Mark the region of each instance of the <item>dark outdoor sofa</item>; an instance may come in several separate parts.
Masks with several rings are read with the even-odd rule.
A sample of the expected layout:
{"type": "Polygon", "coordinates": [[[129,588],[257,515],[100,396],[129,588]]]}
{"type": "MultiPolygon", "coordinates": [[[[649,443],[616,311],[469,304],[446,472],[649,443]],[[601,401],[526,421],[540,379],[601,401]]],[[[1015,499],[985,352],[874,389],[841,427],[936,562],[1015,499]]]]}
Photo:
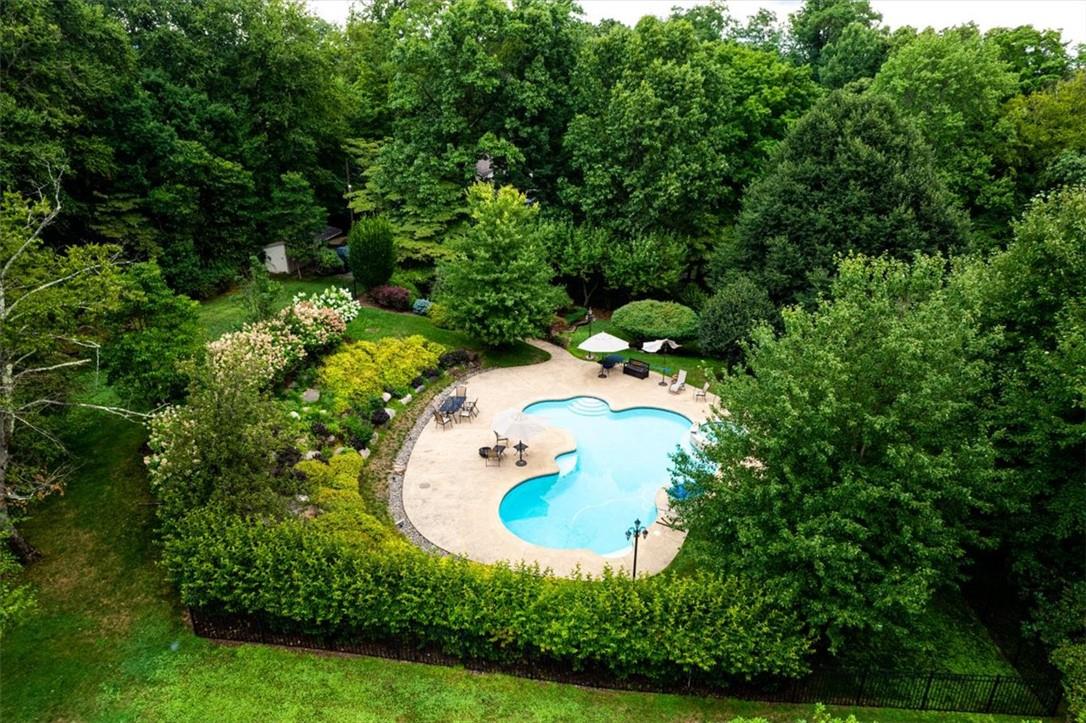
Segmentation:
{"type": "Polygon", "coordinates": [[[635,359],[629,359],[623,363],[623,373],[642,379],[646,379],[649,375],[649,365],[643,361],[635,359]]]}

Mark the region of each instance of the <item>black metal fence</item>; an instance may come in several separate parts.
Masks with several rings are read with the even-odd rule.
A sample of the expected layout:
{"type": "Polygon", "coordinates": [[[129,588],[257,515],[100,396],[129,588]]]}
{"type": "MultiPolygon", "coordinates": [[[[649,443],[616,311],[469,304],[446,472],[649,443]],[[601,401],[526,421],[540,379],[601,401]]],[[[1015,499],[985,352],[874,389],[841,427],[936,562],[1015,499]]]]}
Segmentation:
{"type": "Polygon", "coordinates": [[[542,660],[498,663],[484,660],[462,660],[430,648],[415,646],[400,640],[372,641],[350,636],[295,632],[281,624],[273,624],[254,616],[214,613],[196,609],[189,609],[194,632],[202,637],[226,641],[257,643],[320,650],[439,665],[455,665],[482,672],[497,672],[533,679],[605,688],[651,692],[696,694],[788,703],[823,703],[836,705],[886,707],[935,711],[978,712],[1033,716],[1057,715],[1063,694],[1058,678],[1027,679],[1019,676],[964,675],[936,672],[907,672],[883,670],[821,669],[801,679],[771,679],[755,681],[688,679],[670,685],[637,677],[617,678],[604,671],[574,670],[558,661],[542,660]]]}

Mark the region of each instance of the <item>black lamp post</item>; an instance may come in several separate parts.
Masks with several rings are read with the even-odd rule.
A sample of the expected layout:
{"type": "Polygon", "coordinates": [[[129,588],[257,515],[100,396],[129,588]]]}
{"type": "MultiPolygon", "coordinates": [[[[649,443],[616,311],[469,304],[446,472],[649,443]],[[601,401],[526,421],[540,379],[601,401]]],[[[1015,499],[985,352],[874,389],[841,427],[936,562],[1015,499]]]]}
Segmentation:
{"type": "Polygon", "coordinates": [[[634,553],[632,579],[636,579],[637,569],[638,543],[640,538],[647,538],[648,532],[647,528],[642,527],[639,519],[636,519],[634,525],[626,531],[626,537],[628,541],[633,537],[634,545],[634,553]]]}

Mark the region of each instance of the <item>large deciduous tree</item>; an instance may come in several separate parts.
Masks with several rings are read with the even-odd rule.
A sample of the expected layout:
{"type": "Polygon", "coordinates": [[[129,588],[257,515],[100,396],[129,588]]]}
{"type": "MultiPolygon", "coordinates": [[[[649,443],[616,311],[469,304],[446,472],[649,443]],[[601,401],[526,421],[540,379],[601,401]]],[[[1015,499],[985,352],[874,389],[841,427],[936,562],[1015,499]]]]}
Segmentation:
{"type": "Polygon", "coordinates": [[[1014,229],[1014,242],[991,259],[982,293],[985,323],[1003,331],[1003,342],[991,357],[999,376],[993,418],[1005,508],[999,524],[1016,570],[1026,588],[1054,600],[1065,587],[1082,578],[1086,547],[1086,297],[1086,187],[1064,189],[1036,199],[1014,229]]]}
{"type": "Polygon", "coordinates": [[[868,0],[806,0],[801,8],[789,17],[789,39],[793,57],[799,62],[807,64],[818,70],[823,62],[822,54],[826,47],[836,42],[850,25],[858,24],[871,29],[883,17],[872,9],[868,0]]]}
{"type": "MultiPolygon", "coordinates": [[[[97,245],[72,246],[60,252],[43,245],[42,234],[60,211],[60,182],[57,178],[50,189],[42,189],[36,199],[5,191],[0,212],[0,537],[8,538],[14,551],[26,560],[36,554],[15,528],[14,513],[21,507],[60,488],[63,472],[49,465],[62,445],[54,425],[55,416],[77,403],[72,397],[73,372],[94,368],[95,353],[100,346],[105,315],[115,307],[121,283],[116,247],[97,245]]],[[[118,409],[98,407],[108,411],[124,412],[118,409]]]]}
{"type": "Polygon", "coordinates": [[[796,307],[783,311],[783,332],[777,337],[767,325],[755,330],[744,369],[725,376],[717,385],[719,429],[702,454],[678,458],[677,471],[685,495],[675,503],[681,522],[708,546],[705,563],[751,576],[796,602],[813,628],[824,632],[834,648],[851,632],[902,632],[924,611],[936,589],[955,581],[967,545],[979,542],[969,523],[990,494],[993,449],[974,409],[989,386],[987,367],[971,355],[983,342],[969,294],[944,282],[944,261],[938,257],[920,257],[913,263],[851,256],[842,262],[830,295],[813,312],[796,307]]]}
{"type": "Polygon", "coordinates": [[[757,276],[776,302],[805,301],[833,274],[836,256],[852,251],[906,257],[917,251],[953,250],[964,245],[966,222],[936,173],[928,147],[908,121],[889,99],[846,88],[825,98],[799,122],[779,148],[769,171],[748,190],[737,226],[736,261],[757,276]]]}
{"type": "Polygon", "coordinates": [[[388,211],[406,234],[418,238],[433,238],[466,219],[463,190],[476,178],[478,161],[486,161],[495,181],[522,187],[541,199],[554,199],[556,177],[564,168],[561,140],[570,112],[569,84],[581,32],[570,3],[521,0],[510,5],[499,0],[465,0],[452,4],[414,3],[391,15],[389,21],[397,39],[390,55],[394,70],[388,88],[392,117],[390,138],[371,147],[366,174],[369,180],[363,204],[377,196],[383,205],[375,210],[388,211]]]}
{"type": "Polygon", "coordinates": [[[793,67],[775,55],[736,44],[704,39],[688,20],[644,18],[634,30],[619,26],[585,42],[573,84],[577,109],[564,139],[570,167],[563,178],[562,199],[587,223],[628,235],[665,230],[685,235],[705,236],[735,216],[741,189],[759,173],[773,145],[816,97],[817,89],[806,69],[793,67]]]}
{"type": "Polygon", "coordinates": [[[1005,102],[1014,95],[1018,87],[1014,70],[1000,58],[999,48],[984,39],[972,25],[938,32],[929,29],[895,51],[881,68],[872,85],[872,91],[885,94],[894,100],[908,117],[915,122],[926,141],[932,146],[938,170],[950,190],[974,216],[988,214],[985,226],[995,225],[996,235],[1013,211],[1013,182],[1000,168],[998,162],[1010,142],[1010,125],[1001,122],[1005,102]]]}
{"type": "Polygon", "coordinates": [[[101,364],[111,384],[115,385],[125,402],[141,408],[150,408],[162,403],[176,400],[183,394],[187,380],[181,368],[182,362],[199,356],[204,335],[198,321],[197,303],[187,297],[177,295],[167,286],[157,265],[150,261],[133,265],[127,269],[118,304],[108,317],[109,337],[102,347],[101,364]]]}
{"type": "Polygon", "coordinates": [[[560,302],[560,292],[551,283],[552,272],[540,240],[540,229],[535,219],[537,208],[526,203],[525,195],[508,185],[496,191],[490,184],[478,183],[469,188],[468,199],[473,224],[460,236],[450,242],[458,256],[439,269],[439,299],[446,308],[451,325],[466,332],[489,346],[507,345],[543,331],[560,302]]]}

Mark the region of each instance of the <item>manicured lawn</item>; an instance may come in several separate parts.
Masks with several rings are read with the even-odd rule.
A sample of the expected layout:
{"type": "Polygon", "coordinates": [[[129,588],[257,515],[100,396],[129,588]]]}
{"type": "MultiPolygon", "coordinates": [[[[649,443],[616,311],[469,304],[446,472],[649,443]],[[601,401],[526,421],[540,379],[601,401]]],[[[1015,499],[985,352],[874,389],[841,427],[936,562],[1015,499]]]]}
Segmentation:
{"type": "MultiPolygon", "coordinates": [[[[725,368],[725,363],[719,360],[694,355],[674,354],[652,354],[636,350],[629,350],[620,353],[624,357],[642,360],[650,365],[652,378],[658,380],[661,370],[668,369],[668,375],[674,375],[679,369],[686,369],[688,374],[687,381],[688,386],[701,386],[706,379],[705,370],[709,369],[719,372],[725,368]]],[[[575,347],[590,336],[589,326],[585,325],[573,332],[569,346],[569,351],[581,359],[588,355],[575,347]]],[[[620,338],[628,336],[615,329],[609,321],[597,320],[591,324],[591,334],[607,332],[620,338]]]]}
{"type": "MultiPolygon", "coordinates": [[[[203,302],[200,308],[200,320],[206,331],[208,338],[213,339],[228,331],[237,329],[244,323],[245,313],[243,296],[235,290],[203,302]]],[[[280,289],[276,302],[277,309],[286,307],[297,293],[319,292],[332,285],[349,287],[348,283],[338,279],[330,278],[306,279],[286,278],[279,280],[280,289]]]]}
{"type": "MultiPolygon", "coordinates": [[[[506,348],[490,349],[484,348],[465,334],[435,327],[428,318],[409,313],[398,313],[365,306],[359,315],[349,326],[347,335],[356,340],[373,340],[389,336],[403,337],[418,334],[453,349],[466,348],[480,353],[486,366],[515,366],[545,361],[549,356],[546,352],[522,342],[506,348]]],[[[207,332],[208,338],[215,338],[225,332],[237,329],[245,322],[245,312],[242,295],[235,291],[220,296],[203,303],[200,310],[200,319],[207,332]]],[[[318,292],[333,285],[349,288],[349,284],[341,280],[324,278],[309,280],[288,279],[280,281],[282,285],[277,301],[279,308],[285,307],[297,293],[318,292]]]]}
{"type": "MultiPolygon", "coordinates": [[[[88,412],[78,415],[71,428],[71,450],[82,464],[75,472],[66,493],[41,503],[23,529],[45,557],[23,574],[36,589],[40,605],[33,617],[6,634],[0,645],[0,721],[77,720],[127,721],[132,720],[400,720],[423,721],[474,720],[727,720],[740,715],[787,721],[809,716],[813,706],[782,706],[729,700],[600,691],[447,668],[372,659],[341,657],[257,646],[225,646],[198,639],[184,626],[177,596],[158,565],[153,533],[154,509],[141,459],[145,432],[140,425],[88,412]]],[[[860,719],[887,721],[1012,721],[1010,717],[861,709],[860,719]]],[[[429,333],[441,333],[421,319],[368,310],[359,323],[360,334],[407,331],[412,324],[429,333]]],[[[111,399],[108,390],[90,391],[99,403],[111,399]]],[[[211,323],[228,315],[217,312],[211,323]]]]}
{"type": "Polygon", "coordinates": [[[437,328],[428,318],[409,313],[397,313],[371,307],[363,307],[358,316],[348,327],[348,337],[360,340],[375,340],[383,337],[420,335],[453,349],[466,348],[480,353],[486,366],[503,367],[545,362],[549,357],[547,352],[523,342],[503,348],[491,349],[482,347],[474,340],[460,332],[437,328]]]}

